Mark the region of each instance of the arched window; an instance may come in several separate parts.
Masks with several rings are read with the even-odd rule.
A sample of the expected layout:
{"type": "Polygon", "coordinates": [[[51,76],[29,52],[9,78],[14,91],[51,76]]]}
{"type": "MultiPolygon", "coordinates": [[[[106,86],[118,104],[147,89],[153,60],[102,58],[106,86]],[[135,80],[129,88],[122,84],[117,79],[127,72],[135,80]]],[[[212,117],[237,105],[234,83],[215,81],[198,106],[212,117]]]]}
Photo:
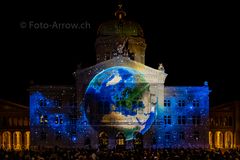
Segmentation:
{"type": "Polygon", "coordinates": [[[24,134],[24,148],[27,150],[29,150],[30,144],[30,131],[26,131],[24,134]]]}
{"type": "Polygon", "coordinates": [[[117,147],[121,146],[125,146],[125,137],[123,133],[122,132],[118,132],[116,136],[116,143],[117,147]]]}
{"type": "Polygon", "coordinates": [[[2,138],[2,148],[5,150],[10,150],[11,148],[11,133],[9,131],[5,131],[4,133],[3,131],[2,138]]]}
{"type": "Polygon", "coordinates": [[[18,151],[19,150],[23,149],[22,148],[22,135],[20,131],[17,131],[13,133],[13,149],[18,151]]]}
{"type": "Polygon", "coordinates": [[[99,145],[100,149],[106,149],[109,143],[108,135],[104,132],[100,132],[99,137],[98,135],[99,145]]]}
{"type": "Polygon", "coordinates": [[[216,131],[214,136],[215,140],[215,147],[218,148],[223,148],[223,133],[221,131],[217,131],[217,133],[216,131]]]}
{"type": "Polygon", "coordinates": [[[226,131],[228,132],[225,132],[224,139],[225,141],[224,140],[225,144],[225,148],[233,148],[233,133],[231,131],[226,131]]]}

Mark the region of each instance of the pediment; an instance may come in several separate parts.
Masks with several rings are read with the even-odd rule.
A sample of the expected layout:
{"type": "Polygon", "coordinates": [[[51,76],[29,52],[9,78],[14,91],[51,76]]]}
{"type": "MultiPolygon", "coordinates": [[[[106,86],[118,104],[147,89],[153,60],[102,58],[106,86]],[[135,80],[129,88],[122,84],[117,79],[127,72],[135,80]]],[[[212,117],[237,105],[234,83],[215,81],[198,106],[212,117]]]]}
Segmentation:
{"type": "Polygon", "coordinates": [[[120,66],[129,67],[134,69],[142,73],[150,83],[164,83],[167,75],[166,73],[157,69],[152,68],[141,63],[134,61],[127,57],[119,56],[106,61],[101,62],[95,65],[88,68],[83,69],[76,72],[76,76],[83,77],[86,82],[91,80],[95,75],[108,68],[116,66],[120,66]]]}

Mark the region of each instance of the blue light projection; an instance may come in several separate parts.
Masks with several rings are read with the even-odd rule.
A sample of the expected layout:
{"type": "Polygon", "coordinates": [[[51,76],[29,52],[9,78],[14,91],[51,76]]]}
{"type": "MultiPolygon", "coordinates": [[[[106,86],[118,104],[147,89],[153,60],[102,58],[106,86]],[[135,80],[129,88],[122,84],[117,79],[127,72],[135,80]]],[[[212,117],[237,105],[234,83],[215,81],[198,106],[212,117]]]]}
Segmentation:
{"type": "Polygon", "coordinates": [[[208,125],[209,103],[209,90],[208,86],[199,86],[185,87],[173,86],[171,87],[165,87],[165,92],[164,97],[167,102],[165,106],[157,107],[157,114],[155,122],[152,128],[155,128],[154,133],[157,139],[157,147],[163,148],[164,147],[187,147],[185,148],[199,147],[208,148],[208,125]]]}
{"type": "MultiPolygon", "coordinates": [[[[208,147],[208,135],[209,91],[208,86],[192,87],[165,87],[164,97],[170,105],[166,106],[159,104],[158,99],[154,105],[148,102],[149,88],[150,84],[146,82],[143,75],[139,72],[127,67],[112,67],[101,72],[95,76],[89,84],[83,102],[77,108],[82,114],[72,123],[71,115],[73,111],[70,107],[63,106],[59,108],[57,100],[49,97],[38,91],[34,92],[30,95],[30,112],[31,134],[32,138],[39,137],[42,131],[47,133],[53,141],[51,145],[55,145],[57,141],[65,145],[67,140],[73,144],[79,145],[79,142],[83,140],[92,128],[96,129],[96,134],[104,130],[108,133],[110,138],[116,136],[115,132],[107,132],[112,130],[121,131],[125,134],[127,140],[131,140],[134,131],[138,131],[144,134],[151,131],[151,137],[156,137],[157,142],[156,146],[159,148],[168,147],[208,147]],[[55,139],[60,135],[62,141],[55,139]]],[[[93,133],[89,135],[97,137],[93,133]]],[[[143,143],[152,143],[150,141],[143,143]]],[[[38,145],[39,141],[34,143],[38,145]]]]}
{"type": "Polygon", "coordinates": [[[145,80],[144,75],[140,72],[128,67],[116,66],[106,69],[99,73],[93,78],[89,84],[85,94],[85,103],[84,101],[85,108],[89,122],[97,131],[101,130],[105,130],[110,136],[115,136],[118,131],[123,132],[127,140],[131,140],[135,131],[141,132],[143,134],[149,129],[154,119],[155,112],[151,109],[149,100],[150,98],[150,89],[149,91],[150,84],[145,80]]]}
{"type": "MultiPolygon", "coordinates": [[[[30,115],[31,131],[34,133],[35,130],[39,132],[43,131],[45,132],[52,133],[59,136],[59,137],[67,139],[71,139],[71,128],[69,116],[69,112],[65,112],[59,111],[58,107],[56,106],[57,102],[55,99],[55,101],[45,97],[41,92],[34,92],[30,97],[30,115]]],[[[73,140],[76,141],[76,139],[73,140]]]]}

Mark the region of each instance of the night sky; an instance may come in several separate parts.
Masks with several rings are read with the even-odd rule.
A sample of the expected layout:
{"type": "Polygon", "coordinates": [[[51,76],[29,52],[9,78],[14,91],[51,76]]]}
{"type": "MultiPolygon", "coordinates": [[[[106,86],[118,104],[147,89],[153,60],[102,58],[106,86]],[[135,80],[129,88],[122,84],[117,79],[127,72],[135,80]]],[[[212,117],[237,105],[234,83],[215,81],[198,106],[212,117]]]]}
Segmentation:
{"type": "MultiPolygon", "coordinates": [[[[159,63],[163,63],[165,70],[168,75],[165,85],[173,86],[196,86],[203,85],[204,81],[208,81],[211,90],[210,99],[211,106],[235,100],[240,100],[239,92],[239,60],[236,55],[239,54],[237,28],[238,21],[236,4],[216,3],[164,3],[132,0],[130,1],[124,1],[124,9],[127,13],[126,19],[134,20],[140,24],[144,31],[147,45],[146,54],[146,65],[157,69],[159,63]]],[[[29,95],[27,90],[32,80],[34,84],[45,85],[74,85],[74,79],[72,74],[76,69],[78,64],[82,64],[84,68],[95,64],[95,52],[94,45],[98,26],[104,21],[114,19],[114,13],[117,8],[117,1],[110,0],[98,1],[90,1],[74,3],[67,2],[63,3],[58,2],[54,3],[40,2],[22,4],[17,4],[5,12],[3,22],[2,46],[0,68],[1,73],[0,94],[0,98],[8,100],[28,106],[29,95]],[[22,21],[28,25],[31,22],[52,24],[53,22],[66,23],[81,23],[86,22],[90,24],[90,28],[86,29],[36,29],[32,27],[21,28],[22,21]]]]}

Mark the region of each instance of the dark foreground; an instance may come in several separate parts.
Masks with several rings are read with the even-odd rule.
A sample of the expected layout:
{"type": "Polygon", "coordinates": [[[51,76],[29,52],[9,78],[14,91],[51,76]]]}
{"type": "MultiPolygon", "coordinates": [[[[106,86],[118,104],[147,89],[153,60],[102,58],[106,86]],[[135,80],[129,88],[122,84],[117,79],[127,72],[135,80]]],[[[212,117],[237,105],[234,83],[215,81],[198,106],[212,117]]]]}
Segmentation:
{"type": "Polygon", "coordinates": [[[240,149],[232,149],[224,151],[218,150],[194,149],[157,149],[159,150],[153,149],[145,149],[141,151],[127,150],[113,150],[101,151],[95,150],[73,149],[62,149],[58,148],[56,149],[50,149],[39,151],[23,151],[19,152],[11,151],[6,151],[0,150],[0,159],[3,160],[146,160],[158,160],[163,159],[172,160],[176,159],[183,160],[197,159],[202,160],[206,159],[207,160],[211,159],[212,160],[220,160],[227,159],[240,160],[240,149]]]}

